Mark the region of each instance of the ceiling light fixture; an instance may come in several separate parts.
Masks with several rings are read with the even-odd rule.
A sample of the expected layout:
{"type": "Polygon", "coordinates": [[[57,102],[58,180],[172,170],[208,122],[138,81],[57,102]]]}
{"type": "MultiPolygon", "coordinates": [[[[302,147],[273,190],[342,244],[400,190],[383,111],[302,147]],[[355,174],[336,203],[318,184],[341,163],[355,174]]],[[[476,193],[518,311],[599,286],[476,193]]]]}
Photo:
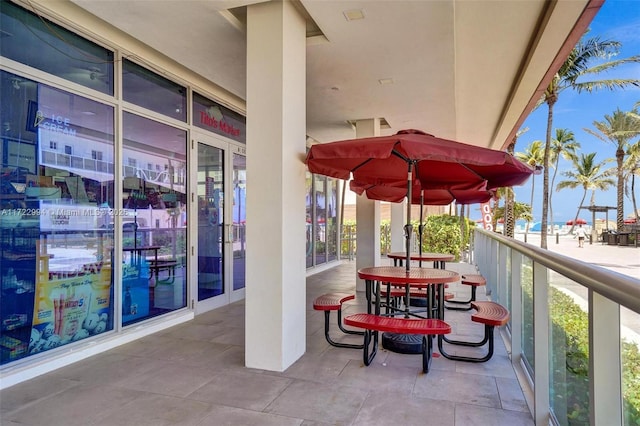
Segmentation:
{"type": "Polygon", "coordinates": [[[378,80],[380,85],[394,84],[394,80],[391,78],[383,78],[378,80]]]}
{"type": "Polygon", "coordinates": [[[88,68],[89,73],[89,77],[92,81],[93,80],[99,79],[102,73],[101,74],[101,69],[95,66],[92,66],[88,68]]]}
{"type": "Polygon", "coordinates": [[[351,10],[343,11],[343,13],[347,21],[351,21],[364,19],[365,16],[363,10],[359,9],[353,9],[351,10]]]}

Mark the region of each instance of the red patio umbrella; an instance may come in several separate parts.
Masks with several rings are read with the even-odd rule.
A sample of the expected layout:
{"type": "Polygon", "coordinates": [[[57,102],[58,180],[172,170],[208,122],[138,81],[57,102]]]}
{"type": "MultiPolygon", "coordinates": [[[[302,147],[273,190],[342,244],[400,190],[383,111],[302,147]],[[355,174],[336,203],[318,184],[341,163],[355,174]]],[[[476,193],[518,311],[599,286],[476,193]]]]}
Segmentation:
{"type": "Polygon", "coordinates": [[[635,224],[636,222],[636,218],[627,218],[623,220],[623,223],[626,224],[635,224]]]}
{"type": "MultiPolygon", "coordinates": [[[[465,205],[486,202],[495,196],[495,192],[487,189],[477,189],[473,188],[469,189],[436,189],[422,190],[419,180],[412,184],[412,204],[435,205],[448,205],[455,201],[456,203],[465,205]]],[[[352,180],[350,183],[350,189],[360,195],[365,194],[368,199],[391,202],[402,202],[406,197],[407,193],[406,182],[404,187],[387,185],[374,185],[357,182],[352,180]]]]}
{"type": "MultiPolygon", "coordinates": [[[[578,218],[575,222],[576,225],[583,225],[587,224],[587,221],[581,218],[578,218]]],[[[566,225],[572,225],[574,224],[574,220],[570,220],[566,222],[566,225]]]]}
{"type": "MultiPolygon", "coordinates": [[[[415,181],[412,185],[412,191],[411,204],[420,204],[420,222],[418,236],[421,243],[423,232],[423,205],[448,205],[455,201],[459,204],[472,204],[486,202],[495,196],[495,192],[484,188],[486,185],[483,183],[476,188],[462,189],[437,189],[423,190],[419,181],[415,181]]],[[[352,180],[350,183],[350,189],[360,195],[364,194],[370,199],[391,202],[401,202],[406,198],[407,192],[406,186],[377,185],[363,184],[352,180]]],[[[422,254],[422,244],[419,244],[419,253],[422,254]]]]}
{"type": "Polygon", "coordinates": [[[313,145],[309,151],[306,162],[311,172],[346,180],[351,178],[358,182],[378,185],[383,184],[398,185],[399,182],[407,182],[407,171],[411,172],[414,178],[420,181],[423,189],[447,189],[458,186],[464,188],[485,182],[488,189],[517,185],[524,183],[534,170],[506,152],[479,147],[439,138],[416,130],[405,130],[391,136],[364,138],[313,145]]]}
{"type": "MultiPolygon", "coordinates": [[[[405,130],[391,136],[363,138],[313,145],[307,155],[306,162],[310,172],[346,180],[352,179],[360,184],[395,186],[405,188],[407,196],[411,199],[413,181],[419,181],[422,190],[446,189],[486,189],[491,190],[501,187],[523,184],[535,170],[506,152],[474,146],[436,137],[417,130],[405,130]]],[[[410,267],[411,207],[407,206],[406,249],[407,254],[406,269],[410,267]]]]}

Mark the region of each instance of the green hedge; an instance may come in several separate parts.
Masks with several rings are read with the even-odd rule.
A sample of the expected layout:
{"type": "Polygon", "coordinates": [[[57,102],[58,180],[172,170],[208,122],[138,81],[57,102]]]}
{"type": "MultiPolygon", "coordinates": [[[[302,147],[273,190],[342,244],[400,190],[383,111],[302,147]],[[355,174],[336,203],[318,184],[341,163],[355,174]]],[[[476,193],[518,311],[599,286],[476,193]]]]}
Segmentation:
{"type": "MultiPolygon", "coordinates": [[[[460,217],[444,215],[438,216],[430,216],[426,218],[423,236],[422,248],[423,252],[446,253],[452,254],[456,256],[456,261],[460,260],[461,255],[464,250],[468,249],[470,240],[471,230],[475,227],[475,223],[463,217],[464,225],[464,233],[461,228],[461,221],[460,217]]],[[[417,222],[414,226],[415,233],[419,232],[417,222]]]]}
{"type": "MultiPolygon", "coordinates": [[[[436,216],[429,216],[425,219],[422,246],[423,252],[447,253],[455,255],[457,262],[461,257],[461,253],[469,248],[471,233],[476,226],[475,222],[469,220],[464,217],[464,234],[461,230],[460,218],[456,216],[446,215],[438,215],[436,216]]],[[[355,237],[356,225],[354,221],[346,221],[343,227],[341,250],[341,255],[348,255],[350,246],[355,253],[355,241],[351,242],[351,247],[347,238],[348,234],[355,237]]],[[[391,239],[390,222],[387,220],[382,220],[380,227],[380,253],[385,254],[390,251],[391,239]]],[[[419,233],[419,220],[412,221],[413,230],[417,240],[419,233]]]]}

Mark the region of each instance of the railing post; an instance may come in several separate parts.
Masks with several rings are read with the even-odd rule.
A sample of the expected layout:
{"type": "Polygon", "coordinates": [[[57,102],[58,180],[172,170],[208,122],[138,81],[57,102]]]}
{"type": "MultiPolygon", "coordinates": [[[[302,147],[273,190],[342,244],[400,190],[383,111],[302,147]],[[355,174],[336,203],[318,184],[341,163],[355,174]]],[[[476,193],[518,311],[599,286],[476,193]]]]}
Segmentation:
{"type": "Polygon", "coordinates": [[[510,344],[511,356],[511,362],[516,372],[520,368],[522,353],[522,326],[523,322],[522,291],[522,268],[523,258],[522,254],[512,250],[511,261],[511,301],[510,305],[511,315],[510,325],[511,333],[511,340],[510,344]]]}
{"type": "Polygon", "coordinates": [[[622,368],[621,359],[620,305],[592,291],[589,291],[589,350],[590,404],[591,408],[590,415],[590,425],[604,425],[623,424],[621,381],[622,368]]]}
{"type": "Polygon", "coordinates": [[[496,270],[496,294],[492,298],[495,302],[509,306],[507,299],[507,277],[507,270],[510,248],[498,244],[498,259],[499,259],[496,270]]]}
{"type": "Polygon", "coordinates": [[[534,347],[534,424],[537,426],[548,426],[550,418],[550,404],[549,397],[550,381],[549,360],[550,355],[549,332],[549,295],[548,272],[547,268],[534,261],[534,270],[533,274],[534,286],[533,292],[534,303],[534,347]]]}

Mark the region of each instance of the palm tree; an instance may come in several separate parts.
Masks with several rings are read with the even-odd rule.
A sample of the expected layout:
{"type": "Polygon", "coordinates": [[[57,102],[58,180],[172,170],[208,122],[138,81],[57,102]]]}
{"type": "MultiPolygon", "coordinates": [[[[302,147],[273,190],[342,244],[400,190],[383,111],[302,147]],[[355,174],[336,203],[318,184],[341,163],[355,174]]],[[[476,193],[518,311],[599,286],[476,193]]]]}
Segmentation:
{"type": "Polygon", "coordinates": [[[579,93],[586,91],[590,93],[596,90],[604,89],[613,90],[619,88],[625,88],[631,85],[640,86],[640,79],[611,79],[589,80],[588,76],[597,76],[601,73],[615,68],[623,64],[640,62],[640,56],[634,56],[626,59],[608,60],[618,54],[621,46],[619,42],[607,40],[602,41],[599,37],[587,38],[582,38],[572,50],[563,64],[554,76],[545,91],[540,104],[547,103],[548,109],[546,139],[544,154],[542,222],[541,237],[541,247],[547,249],[547,230],[549,198],[549,184],[548,167],[550,163],[551,139],[551,133],[553,126],[553,108],[557,101],[560,93],[569,87],[579,93]],[[590,65],[595,61],[599,62],[595,65],[590,65]]]}
{"type": "MultiPolygon", "coordinates": [[[[515,155],[518,159],[528,164],[534,168],[540,166],[543,162],[544,155],[543,142],[539,140],[535,140],[528,145],[524,152],[516,152],[515,155]]],[[[531,199],[530,206],[533,212],[533,206],[535,182],[535,174],[532,177],[531,199]]],[[[528,220],[525,229],[525,241],[528,234],[530,220],[528,220]]]]}
{"type": "Polygon", "coordinates": [[[574,158],[573,163],[575,170],[566,171],[562,173],[569,180],[563,180],[557,184],[556,190],[559,191],[565,188],[574,189],[578,187],[583,187],[584,193],[579,206],[572,226],[569,232],[572,233],[587,194],[587,190],[592,190],[592,205],[596,190],[605,190],[614,185],[614,180],[610,178],[607,170],[601,170],[606,162],[605,160],[596,164],[595,159],[596,153],[582,154],[578,158],[574,158]]]}
{"type": "Polygon", "coordinates": [[[593,124],[596,130],[588,129],[584,130],[603,141],[608,142],[612,142],[616,146],[617,178],[617,229],[621,230],[623,226],[624,216],[624,158],[627,150],[630,148],[629,141],[633,138],[640,134],[640,120],[627,112],[623,112],[619,108],[611,115],[605,115],[605,121],[594,121],[593,124]]]}
{"type": "MultiPolygon", "coordinates": [[[[514,204],[514,215],[516,219],[523,219],[528,221],[532,220],[531,208],[528,204],[515,201],[514,204]]],[[[505,211],[504,207],[498,207],[493,211],[494,219],[497,221],[504,218],[505,211]]]]}
{"type": "Polygon", "coordinates": [[[628,156],[624,164],[625,174],[625,182],[630,183],[630,187],[625,184],[625,193],[632,199],[633,213],[636,220],[636,224],[640,224],[640,213],[638,210],[635,194],[635,175],[640,176],[640,140],[634,144],[630,146],[627,152],[628,156]]]}
{"type": "MultiPolygon", "coordinates": [[[[505,225],[503,228],[503,234],[506,235],[506,221],[504,216],[504,212],[507,208],[507,201],[509,197],[513,198],[513,187],[502,187],[495,190],[493,212],[497,210],[495,209],[500,209],[501,213],[501,217],[503,220],[505,225]],[[504,206],[501,207],[499,204],[502,199],[506,200],[505,201],[504,206]]],[[[498,217],[493,213],[493,229],[496,230],[498,217]]]]}
{"type": "MultiPolygon", "coordinates": [[[[637,206],[635,195],[635,177],[636,175],[640,176],[640,140],[629,148],[629,155],[628,159],[629,165],[628,170],[630,170],[631,178],[631,189],[630,189],[632,201],[634,218],[636,218],[636,225],[640,225],[640,211],[637,206]]],[[[630,114],[634,117],[640,119],[640,114],[637,109],[640,108],[640,100],[634,106],[634,110],[630,114]]]]}
{"type": "MultiPolygon", "coordinates": [[[[514,191],[507,191],[505,202],[504,235],[513,238],[514,236],[515,225],[516,217],[514,211],[515,206],[514,191]]],[[[530,129],[527,127],[521,129],[517,131],[513,138],[511,142],[507,147],[507,152],[512,155],[514,154],[515,147],[517,140],[522,134],[526,133],[530,129]]]]}
{"type": "MultiPolygon", "coordinates": [[[[561,157],[571,161],[576,158],[576,149],[580,148],[580,143],[575,140],[574,133],[570,130],[560,128],[562,129],[556,129],[556,136],[552,140],[550,154],[550,161],[553,165],[554,170],[550,186],[553,190],[559,166],[559,161],[561,157]]],[[[549,213],[550,221],[553,227],[554,221],[552,202],[552,191],[549,195],[549,213]]]]}

